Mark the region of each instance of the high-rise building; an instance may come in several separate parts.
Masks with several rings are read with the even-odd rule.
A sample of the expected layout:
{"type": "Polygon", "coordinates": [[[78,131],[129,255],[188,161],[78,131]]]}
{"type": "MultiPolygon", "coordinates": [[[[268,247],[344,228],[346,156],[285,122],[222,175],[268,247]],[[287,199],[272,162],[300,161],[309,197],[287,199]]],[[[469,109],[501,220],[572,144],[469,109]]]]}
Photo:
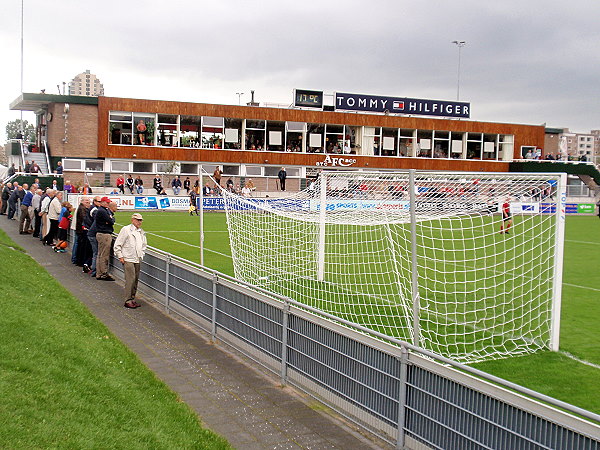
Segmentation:
{"type": "Polygon", "coordinates": [[[102,84],[96,75],[90,73],[90,69],[75,76],[69,84],[69,95],[88,96],[104,96],[104,89],[102,84]]]}

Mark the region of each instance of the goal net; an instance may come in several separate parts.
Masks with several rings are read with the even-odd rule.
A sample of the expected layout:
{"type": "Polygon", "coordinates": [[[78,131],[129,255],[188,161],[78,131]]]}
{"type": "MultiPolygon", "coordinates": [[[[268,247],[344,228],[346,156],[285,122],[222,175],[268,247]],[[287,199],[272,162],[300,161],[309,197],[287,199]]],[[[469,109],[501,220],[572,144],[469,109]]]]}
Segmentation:
{"type": "Polygon", "coordinates": [[[416,172],[340,172],[324,172],[304,190],[288,197],[275,199],[254,199],[223,192],[235,274],[239,279],[389,336],[395,337],[461,362],[474,362],[534,352],[543,349],[557,349],[564,224],[561,175],[416,172]]]}

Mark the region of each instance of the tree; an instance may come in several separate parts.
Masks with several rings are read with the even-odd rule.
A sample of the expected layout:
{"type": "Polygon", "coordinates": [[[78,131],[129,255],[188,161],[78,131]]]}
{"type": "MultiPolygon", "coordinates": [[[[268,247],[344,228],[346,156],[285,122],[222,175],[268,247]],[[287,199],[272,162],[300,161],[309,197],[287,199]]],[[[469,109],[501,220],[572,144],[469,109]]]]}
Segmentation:
{"type": "MultiPolygon", "coordinates": [[[[17,119],[7,123],[6,128],[6,132],[7,140],[14,139],[18,139],[21,133],[21,119],[17,119]]],[[[35,142],[36,138],[35,133],[35,128],[33,124],[29,124],[27,120],[23,120],[23,134],[24,138],[30,142],[35,142]]]]}

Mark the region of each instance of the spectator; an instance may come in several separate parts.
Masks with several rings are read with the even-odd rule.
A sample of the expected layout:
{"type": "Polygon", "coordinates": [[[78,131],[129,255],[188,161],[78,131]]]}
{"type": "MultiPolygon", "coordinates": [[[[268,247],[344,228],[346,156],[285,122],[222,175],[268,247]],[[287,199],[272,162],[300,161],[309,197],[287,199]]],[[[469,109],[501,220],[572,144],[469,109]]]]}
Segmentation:
{"type": "Polygon", "coordinates": [[[43,241],[44,245],[54,246],[54,240],[58,232],[59,218],[61,212],[62,206],[62,192],[56,192],[54,189],[55,194],[49,204],[47,215],[47,217],[50,222],[48,232],[45,237],[43,241]]]}
{"type": "Polygon", "coordinates": [[[89,210],[91,203],[90,199],[87,197],[82,197],[81,201],[75,215],[75,222],[76,244],[73,248],[74,256],[74,262],[77,266],[83,267],[86,274],[90,270],[85,270],[91,266],[92,249],[87,236],[87,229],[84,222],[89,210]]]}
{"type": "Polygon", "coordinates": [[[162,185],[162,180],[161,178],[157,173],[155,177],[153,180],[153,187],[156,191],[156,195],[160,195],[164,194],[164,189],[162,185]]]}
{"type": "Polygon", "coordinates": [[[9,197],[8,202],[8,213],[7,218],[10,220],[17,220],[13,217],[17,211],[17,206],[19,198],[19,192],[23,188],[16,183],[18,182],[14,182],[13,185],[14,186],[9,197]]]}
{"type": "Polygon", "coordinates": [[[125,186],[125,181],[123,177],[124,176],[119,175],[116,180],[116,187],[120,192],[121,194],[125,194],[124,188],[125,186]]]}
{"type": "Polygon", "coordinates": [[[41,173],[41,170],[38,164],[34,161],[31,165],[30,169],[30,173],[33,174],[41,173]]]}
{"type": "Polygon", "coordinates": [[[204,196],[208,196],[212,195],[213,191],[210,187],[209,182],[207,182],[204,187],[203,190],[203,194],[204,196]]]}
{"type": "Polygon", "coordinates": [[[41,207],[41,203],[43,191],[38,188],[35,192],[32,199],[33,219],[33,237],[38,238],[40,233],[41,223],[40,211],[41,207]]]}
{"type": "Polygon", "coordinates": [[[2,205],[0,209],[0,215],[6,215],[7,208],[8,206],[8,202],[12,189],[13,186],[11,182],[9,182],[3,185],[1,197],[2,201],[2,205]]]}
{"type": "Polygon", "coordinates": [[[138,213],[134,213],[131,217],[131,224],[122,228],[119,233],[115,241],[114,250],[115,256],[124,265],[125,285],[125,301],[124,306],[131,309],[140,307],[141,305],[135,301],[140,270],[140,264],[144,256],[147,244],[145,233],[141,227],[143,219],[142,215],[138,213]]]}
{"type": "Polygon", "coordinates": [[[59,161],[57,162],[57,166],[54,172],[54,173],[58,175],[62,175],[63,173],[63,168],[62,163],[63,162],[59,161]]]}
{"type": "Polygon", "coordinates": [[[19,234],[28,234],[32,232],[30,229],[31,225],[31,209],[33,197],[33,192],[27,189],[28,185],[24,183],[23,188],[25,194],[21,202],[20,209],[21,211],[19,223],[19,234]]]}
{"type": "Polygon", "coordinates": [[[213,177],[216,183],[216,184],[220,186],[222,174],[222,171],[221,171],[219,166],[218,165],[213,173],[213,177]]]}
{"type": "Polygon", "coordinates": [[[15,165],[16,164],[12,163],[8,170],[7,175],[9,177],[14,176],[16,172],[15,165]]]}
{"type": "Polygon", "coordinates": [[[287,173],[285,167],[282,167],[280,171],[278,172],[278,176],[280,184],[280,187],[281,191],[285,191],[286,189],[286,183],[287,173]]]}
{"type": "Polygon", "coordinates": [[[69,180],[66,180],[64,185],[62,189],[68,193],[73,193],[75,192],[75,188],[71,183],[69,180]]]}
{"type": "Polygon", "coordinates": [[[232,179],[230,178],[229,178],[226,183],[226,187],[227,191],[232,192],[233,192],[234,188],[234,184],[232,179]]]}
{"type": "Polygon", "coordinates": [[[136,187],[136,193],[138,194],[142,194],[144,191],[143,185],[143,181],[139,175],[138,175],[135,180],[134,183],[136,187]]]}
{"type": "Polygon", "coordinates": [[[129,174],[125,182],[125,186],[129,189],[131,195],[132,194],[134,193],[135,183],[133,178],[131,174],[129,174]]]}
{"type": "Polygon", "coordinates": [[[81,193],[84,195],[88,195],[92,194],[92,190],[88,183],[84,183],[84,185],[82,189],[81,188],[81,193]]]}
{"type": "Polygon", "coordinates": [[[24,171],[26,173],[30,173],[31,169],[31,165],[30,161],[26,160],[25,162],[24,171]]]}
{"type": "MultiPolygon", "coordinates": [[[[62,203],[62,207],[61,212],[59,217],[58,232],[58,242],[54,249],[56,252],[65,253],[68,245],[68,231],[70,228],[72,217],[73,216],[72,211],[73,209],[71,204],[67,201],[62,203]]],[[[73,251],[77,251],[74,248],[73,251]]]]}
{"type": "Polygon", "coordinates": [[[114,230],[114,216],[112,212],[109,208],[110,200],[107,196],[100,199],[100,206],[95,215],[94,221],[96,225],[96,239],[98,243],[98,252],[96,266],[96,279],[103,281],[114,281],[114,278],[109,275],[109,260],[112,241],[112,234],[114,230]]]}
{"type": "Polygon", "coordinates": [[[188,194],[189,196],[191,185],[191,181],[189,177],[189,176],[184,180],[183,184],[183,188],[186,190],[186,194],[188,194]]]}
{"type": "Polygon", "coordinates": [[[182,185],[181,180],[178,178],[180,177],[176,175],[174,179],[172,180],[171,184],[173,191],[174,195],[179,195],[182,185]]]}

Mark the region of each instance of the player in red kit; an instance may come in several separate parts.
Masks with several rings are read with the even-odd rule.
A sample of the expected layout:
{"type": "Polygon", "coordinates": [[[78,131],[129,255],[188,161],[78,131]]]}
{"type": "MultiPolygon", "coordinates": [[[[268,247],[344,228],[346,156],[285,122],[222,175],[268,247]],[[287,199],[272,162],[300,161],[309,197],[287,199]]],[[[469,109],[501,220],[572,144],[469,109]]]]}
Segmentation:
{"type": "Polygon", "coordinates": [[[509,230],[513,223],[511,210],[510,209],[510,202],[509,204],[510,199],[507,197],[502,206],[502,217],[503,223],[500,229],[500,234],[508,234],[509,230]]]}

